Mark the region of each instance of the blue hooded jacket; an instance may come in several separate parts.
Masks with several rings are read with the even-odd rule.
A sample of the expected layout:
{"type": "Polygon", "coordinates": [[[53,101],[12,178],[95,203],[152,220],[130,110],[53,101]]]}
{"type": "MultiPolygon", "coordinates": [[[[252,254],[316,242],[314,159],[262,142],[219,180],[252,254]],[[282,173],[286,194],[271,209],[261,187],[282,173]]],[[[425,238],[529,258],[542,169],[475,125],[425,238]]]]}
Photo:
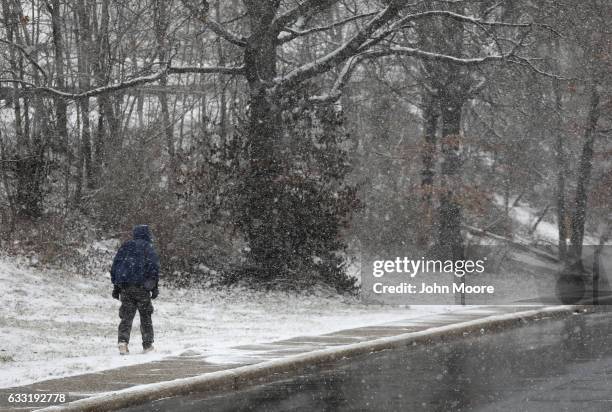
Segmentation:
{"type": "Polygon", "coordinates": [[[147,225],[136,225],[133,230],[133,239],[126,241],[120,248],[115,256],[111,270],[111,280],[114,285],[129,284],[143,285],[146,289],[150,290],[156,287],[159,279],[159,258],[152,244],[151,234],[147,225]]]}

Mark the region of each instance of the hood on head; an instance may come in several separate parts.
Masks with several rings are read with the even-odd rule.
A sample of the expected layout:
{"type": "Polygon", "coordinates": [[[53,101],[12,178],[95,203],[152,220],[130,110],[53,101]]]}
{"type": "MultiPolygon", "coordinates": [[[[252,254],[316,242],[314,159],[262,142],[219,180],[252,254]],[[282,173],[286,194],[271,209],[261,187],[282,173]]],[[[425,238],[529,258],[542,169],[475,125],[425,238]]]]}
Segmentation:
{"type": "Polygon", "coordinates": [[[136,239],[140,239],[145,240],[149,242],[151,242],[151,234],[148,225],[136,225],[133,230],[133,238],[136,239]]]}

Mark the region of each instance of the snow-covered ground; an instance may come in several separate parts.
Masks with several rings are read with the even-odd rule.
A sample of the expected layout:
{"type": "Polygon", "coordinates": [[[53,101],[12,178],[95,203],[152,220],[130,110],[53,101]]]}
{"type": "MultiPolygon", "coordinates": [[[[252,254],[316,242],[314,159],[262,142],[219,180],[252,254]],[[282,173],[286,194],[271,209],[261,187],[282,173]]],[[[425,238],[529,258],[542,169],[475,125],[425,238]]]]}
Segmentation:
{"type": "MultiPolygon", "coordinates": [[[[538,219],[541,211],[533,208],[525,202],[519,202],[519,204],[510,208],[509,215],[512,220],[519,225],[519,231],[526,232],[521,235],[529,237],[527,239],[515,234],[516,240],[523,240],[529,243],[536,241],[543,241],[553,245],[557,245],[559,236],[558,231],[557,224],[549,222],[545,219],[538,223],[535,231],[527,236],[526,233],[531,230],[538,219]]],[[[598,244],[598,239],[585,232],[584,245],[594,245],[598,244]]],[[[496,194],[493,199],[498,206],[503,207],[504,203],[502,195],[496,194]]],[[[569,239],[566,241],[569,243],[569,239]]]]}
{"type": "Polygon", "coordinates": [[[3,294],[0,307],[0,387],[8,387],[56,377],[72,375],[150,361],[166,356],[186,353],[201,353],[209,356],[210,361],[231,362],[231,347],[242,344],[266,342],[302,335],[314,335],[348,328],[382,323],[410,317],[426,316],[431,313],[453,310],[449,307],[424,306],[408,308],[385,306],[366,306],[353,299],[336,296],[298,296],[281,293],[257,293],[236,289],[229,291],[160,289],[160,297],[154,302],[155,310],[153,317],[156,336],[156,352],[144,356],[141,352],[138,314],[134,322],[130,356],[120,358],[116,348],[119,302],[111,298],[111,285],[106,273],[96,277],[50,270],[42,270],[19,264],[13,259],[0,256],[0,290],[3,294]]]}
{"type": "MultiPolygon", "coordinates": [[[[118,245],[115,240],[96,243],[80,252],[87,258],[86,275],[32,267],[28,263],[38,264],[37,260],[22,261],[0,256],[0,290],[3,294],[0,307],[0,387],[20,385],[46,379],[95,371],[155,360],[171,355],[205,354],[209,362],[233,362],[235,352],[230,347],[246,344],[261,343],[303,335],[316,335],[349,328],[376,324],[453,310],[452,306],[422,306],[404,307],[363,305],[356,299],[326,294],[299,296],[279,292],[259,293],[240,289],[224,290],[180,290],[161,287],[160,297],[154,302],[155,310],[153,319],[156,336],[156,353],[141,355],[138,314],[134,321],[130,356],[122,357],[117,354],[116,342],[119,302],[111,298],[110,275],[99,269],[111,258],[118,245]]],[[[539,212],[522,203],[510,210],[511,218],[525,231],[532,227],[539,212]]],[[[557,229],[554,224],[542,220],[532,238],[556,244],[557,229]]],[[[358,265],[353,265],[351,272],[358,272],[358,265]]],[[[496,195],[496,201],[501,203],[501,197],[496,195]]]]}

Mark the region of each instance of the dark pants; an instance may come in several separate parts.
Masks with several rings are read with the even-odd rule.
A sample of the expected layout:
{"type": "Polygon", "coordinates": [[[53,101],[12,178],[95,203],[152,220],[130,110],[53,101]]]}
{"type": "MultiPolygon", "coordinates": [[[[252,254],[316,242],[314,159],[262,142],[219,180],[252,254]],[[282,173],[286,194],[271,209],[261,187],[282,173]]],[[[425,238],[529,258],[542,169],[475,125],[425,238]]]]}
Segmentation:
{"type": "Polygon", "coordinates": [[[126,285],[121,287],[120,295],[121,305],[119,312],[119,316],[121,320],[118,329],[118,341],[129,343],[132,324],[137,309],[140,316],[140,325],[143,347],[149,347],[154,341],[154,334],[151,316],[154,311],[150,296],[150,292],[140,285],[126,285]]]}

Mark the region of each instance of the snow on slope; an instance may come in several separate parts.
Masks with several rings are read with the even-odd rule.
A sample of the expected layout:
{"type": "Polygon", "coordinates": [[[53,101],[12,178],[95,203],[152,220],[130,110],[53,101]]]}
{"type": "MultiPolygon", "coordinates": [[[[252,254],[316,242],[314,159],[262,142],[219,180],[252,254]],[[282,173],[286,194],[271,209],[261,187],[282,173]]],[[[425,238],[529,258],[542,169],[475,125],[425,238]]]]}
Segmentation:
{"type": "Polygon", "coordinates": [[[283,293],[256,293],[237,289],[229,291],[195,290],[173,290],[160,287],[160,297],[154,302],[155,310],[153,317],[157,352],[145,355],[141,354],[138,314],[135,319],[130,347],[132,355],[120,358],[116,348],[119,302],[111,298],[111,286],[108,273],[94,278],[52,270],[43,270],[17,264],[14,259],[0,257],[0,289],[3,295],[0,308],[0,387],[9,387],[62,376],[72,375],[150,361],[189,351],[209,355],[211,360],[231,362],[231,346],[272,341],[302,335],[314,335],[348,328],[382,323],[410,317],[425,316],[429,313],[451,310],[447,307],[432,306],[409,308],[362,305],[356,300],[335,296],[296,296],[283,293]]]}
{"type": "MultiPolygon", "coordinates": [[[[521,229],[526,232],[531,229],[538,219],[541,211],[533,208],[524,202],[519,202],[519,204],[510,208],[509,213],[510,217],[521,226],[521,229]]],[[[538,225],[534,233],[528,236],[534,240],[542,240],[555,246],[558,242],[558,231],[557,224],[542,220],[538,225]]],[[[598,244],[598,240],[588,234],[585,234],[584,245],[594,245],[598,244]]],[[[497,205],[503,207],[504,203],[502,195],[495,194],[493,199],[497,205]]],[[[550,211],[549,216],[553,213],[550,211]]]]}

